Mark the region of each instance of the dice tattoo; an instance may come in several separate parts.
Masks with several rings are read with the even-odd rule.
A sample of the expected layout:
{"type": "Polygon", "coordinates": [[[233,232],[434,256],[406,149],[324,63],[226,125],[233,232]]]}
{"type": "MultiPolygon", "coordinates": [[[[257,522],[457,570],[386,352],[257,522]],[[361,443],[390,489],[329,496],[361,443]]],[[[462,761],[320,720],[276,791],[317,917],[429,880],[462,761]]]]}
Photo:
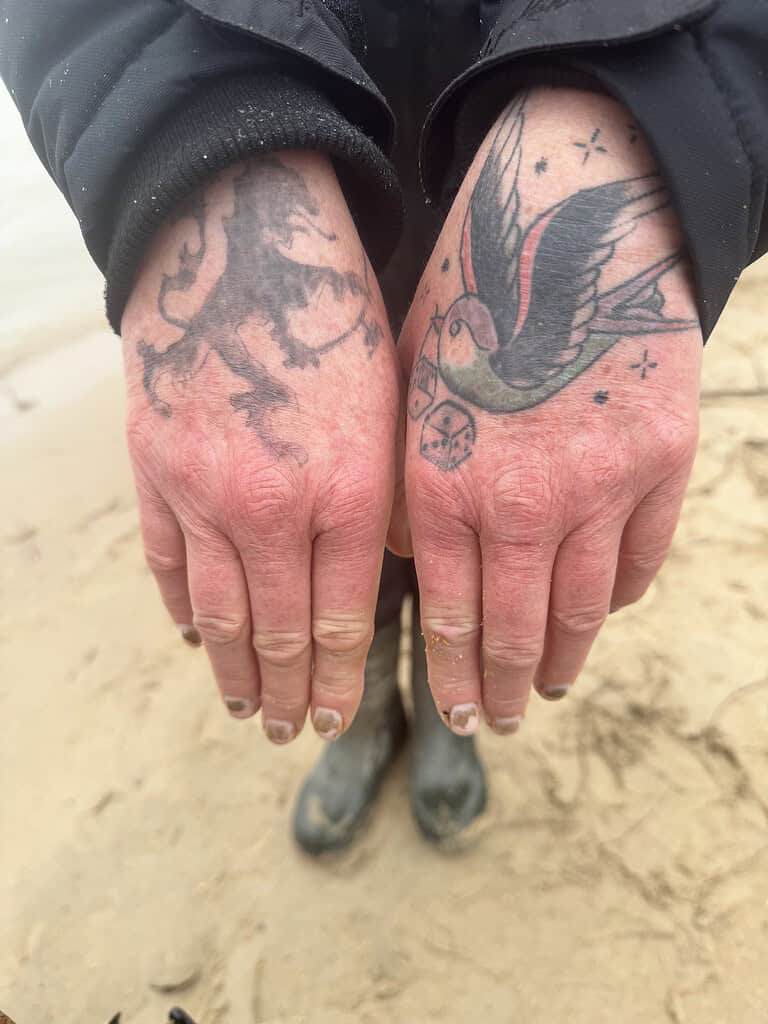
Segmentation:
{"type": "Polygon", "coordinates": [[[412,419],[416,420],[420,418],[433,403],[437,387],[437,366],[425,356],[421,356],[416,365],[410,384],[408,400],[408,412],[412,419]]]}
{"type": "Polygon", "coordinates": [[[420,454],[443,471],[449,471],[455,469],[471,455],[476,438],[476,430],[474,418],[466,408],[449,400],[440,403],[424,420],[420,444],[420,454]]]}

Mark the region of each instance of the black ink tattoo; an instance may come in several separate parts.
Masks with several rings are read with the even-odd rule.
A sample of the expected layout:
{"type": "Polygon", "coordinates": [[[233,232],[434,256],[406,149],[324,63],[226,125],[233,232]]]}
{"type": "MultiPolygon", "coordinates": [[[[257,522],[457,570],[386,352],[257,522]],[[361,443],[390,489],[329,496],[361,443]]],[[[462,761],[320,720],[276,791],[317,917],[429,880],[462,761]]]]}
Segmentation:
{"type": "Polygon", "coordinates": [[[649,370],[657,369],[658,362],[649,360],[648,356],[649,354],[647,349],[645,349],[642,358],[639,362],[631,364],[630,368],[634,370],[639,368],[641,379],[645,380],[649,370]]]}
{"type": "Polygon", "coordinates": [[[409,389],[409,397],[408,408],[412,419],[418,419],[427,410],[434,400],[436,392],[438,379],[437,368],[427,357],[421,356],[418,361],[411,377],[409,389]]]}
{"type": "Polygon", "coordinates": [[[182,337],[161,351],[141,340],[136,348],[143,361],[144,388],[149,399],[161,416],[172,416],[171,405],[158,395],[158,384],[165,375],[178,384],[189,381],[199,373],[212,351],[216,353],[231,372],[248,383],[250,389],[230,396],[231,407],[246,414],[245,421],[274,455],[307,460],[303,447],[275,437],[267,422],[270,411],[296,405],[295,393],[250,353],[238,332],[253,317],[263,324],[284,355],[285,368],[318,366],[321,356],[358,332],[371,355],[384,334],[380,326],[369,317],[370,293],[367,257],[361,255],[361,272],[341,272],[328,265],[312,265],[290,257],[296,236],[305,235],[334,243],[336,235],[323,230],[317,220],[321,211],[300,174],[273,157],[249,162],[234,180],[234,208],[232,216],[222,219],[227,241],[226,267],[199,310],[187,320],[170,314],[166,305],[170,293],[190,291],[207,252],[207,212],[203,195],[196,196],[181,215],[194,219],[200,243],[193,252],[185,242],[179,254],[179,269],[174,275],[163,275],[157,302],[159,311],[165,322],[182,330],[182,337]],[[338,306],[341,320],[331,336],[299,337],[293,325],[294,316],[312,307],[326,288],[338,306]]]}
{"type": "Polygon", "coordinates": [[[574,147],[585,150],[582,164],[586,163],[591,155],[595,152],[604,154],[608,151],[603,145],[598,143],[601,132],[599,128],[594,130],[588,142],[577,142],[573,143],[574,147]]]}
{"type": "Polygon", "coordinates": [[[443,470],[453,470],[471,455],[476,437],[475,420],[466,408],[450,400],[443,401],[425,418],[421,436],[420,447],[422,456],[443,470]]]}
{"type": "Polygon", "coordinates": [[[598,390],[593,396],[593,400],[596,404],[603,405],[607,403],[609,399],[609,393],[605,390],[598,390]]]}
{"type": "Polygon", "coordinates": [[[545,157],[541,157],[534,165],[534,170],[537,176],[539,176],[547,171],[548,167],[548,161],[545,157]]]}
{"type": "Polygon", "coordinates": [[[450,261],[447,256],[443,261],[441,267],[441,271],[444,273],[448,271],[450,266],[450,261]]]}
{"type": "MultiPolygon", "coordinates": [[[[682,259],[680,253],[672,252],[606,291],[600,289],[602,268],[612,259],[617,244],[631,233],[641,219],[669,205],[669,197],[657,174],[604,184],[576,192],[543,212],[524,231],[520,223],[521,200],[518,187],[525,119],[525,96],[512,103],[503,117],[467,205],[458,251],[463,290],[443,314],[436,308],[424,337],[409,394],[408,414],[416,421],[440,401],[424,422],[420,453],[445,471],[461,464],[438,456],[434,419],[446,396],[466,416],[472,416],[459,400],[494,414],[519,412],[544,402],[569,385],[624,337],[695,329],[697,320],[665,318],[659,280],[682,259]]],[[[472,441],[463,457],[470,456],[478,432],[472,419],[472,441]]],[[[604,405],[608,392],[597,392],[593,401],[604,405]]]]}

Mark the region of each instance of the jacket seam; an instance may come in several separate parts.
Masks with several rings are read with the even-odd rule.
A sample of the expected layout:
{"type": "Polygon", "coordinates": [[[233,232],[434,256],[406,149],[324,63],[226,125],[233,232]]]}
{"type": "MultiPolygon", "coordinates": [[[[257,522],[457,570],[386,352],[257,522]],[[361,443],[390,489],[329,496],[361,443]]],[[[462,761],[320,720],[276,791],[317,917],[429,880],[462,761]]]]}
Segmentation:
{"type": "MultiPolygon", "coordinates": [[[[545,44],[539,48],[548,49],[559,49],[572,46],[579,47],[594,45],[622,45],[636,43],[668,32],[672,26],[676,24],[679,19],[672,19],[660,22],[658,26],[644,30],[635,34],[610,39],[607,43],[599,40],[587,40],[576,43],[545,44]]],[[[503,38],[522,23],[528,25],[541,22],[548,12],[543,11],[526,16],[525,12],[508,24],[501,27],[494,38],[493,33],[489,34],[482,52],[482,57],[490,57],[497,51],[503,38]]],[[[568,0],[562,6],[568,6],[568,0]]]]}
{"type": "Polygon", "coordinates": [[[62,159],[62,166],[68,162],[74,153],[83,135],[93,124],[100,112],[122,81],[128,68],[138,60],[148,47],[154,44],[168,32],[185,14],[185,10],[174,10],[169,21],[149,39],[144,39],[138,47],[131,51],[122,64],[110,87],[101,95],[95,107],[89,111],[83,122],[84,127],[78,134],[72,145],[62,159]]]}

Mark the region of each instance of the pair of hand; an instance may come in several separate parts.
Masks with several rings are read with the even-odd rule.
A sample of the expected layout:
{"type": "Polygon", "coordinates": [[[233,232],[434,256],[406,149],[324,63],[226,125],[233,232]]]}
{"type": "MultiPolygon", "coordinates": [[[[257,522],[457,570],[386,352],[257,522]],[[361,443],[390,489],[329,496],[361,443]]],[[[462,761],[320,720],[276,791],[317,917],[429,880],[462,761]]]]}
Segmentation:
{"type": "Polygon", "coordinates": [[[482,144],[446,220],[395,350],[380,293],[328,160],[318,154],[288,153],[253,160],[223,173],[156,237],[122,321],[129,395],[129,444],[135,472],[146,555],[171,615],[189,641],[205,643],[224,702],[235,717],[249,717],[260,707],[269,739],[286,743],[300,731],[309,707],[317,733],[332,740],[350,725],[360,698],[384,545],[416,559],[431,685],[438,708],[454,732],[472,733],[483,715],[500,734],[517,731],[533,686],[550,699],[563,696],[578,674],[607,613],[640,597],[661,565],[671,541],[696,445],[701,339],[677,221],[644,142],[623,109],[605,97],[569,90],[541,89],[515,97],[482,144]]]}

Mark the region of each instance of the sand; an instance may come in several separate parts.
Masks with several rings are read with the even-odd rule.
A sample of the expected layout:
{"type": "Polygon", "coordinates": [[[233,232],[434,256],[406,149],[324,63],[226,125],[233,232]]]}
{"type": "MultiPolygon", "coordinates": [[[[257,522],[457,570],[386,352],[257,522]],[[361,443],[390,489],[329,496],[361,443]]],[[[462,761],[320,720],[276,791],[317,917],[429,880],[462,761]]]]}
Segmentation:
{"type": "Polygon", "coordinates": [[[76,225],[32,155],[4,96],[0,108],[3,173],[12,184],[0,193],[0,477],[2,481],[0,635],[0,1008],[19,1024],[105,1024],[119,1010],[124,1024],[160,1024],[176,1001],[202,1024],[417,1022],[620,1024],[765,1024],[768,1003],[768,353],[768,263],[746,272],[706,354],[700,451],[673,554],[643,603],[614,617],[604,631],[574,694],[557,707],[537,702],[519,738],[480,737],[493,788],[489,811],[457,850],[438,852],[420,840],[408,812],[406,758],[397,766],[367,832],[349,853],[317,863],[293,847],[287,826],[291,802],[320,745],[309,733],[285,750],[269,747],[255,724],[229,721],[215,698],[204,656],[180,645],[143,566],[130,473],[122,437],[123,398],[118,344],[103,325],[100,278],[80,246],[76,225]]]}

